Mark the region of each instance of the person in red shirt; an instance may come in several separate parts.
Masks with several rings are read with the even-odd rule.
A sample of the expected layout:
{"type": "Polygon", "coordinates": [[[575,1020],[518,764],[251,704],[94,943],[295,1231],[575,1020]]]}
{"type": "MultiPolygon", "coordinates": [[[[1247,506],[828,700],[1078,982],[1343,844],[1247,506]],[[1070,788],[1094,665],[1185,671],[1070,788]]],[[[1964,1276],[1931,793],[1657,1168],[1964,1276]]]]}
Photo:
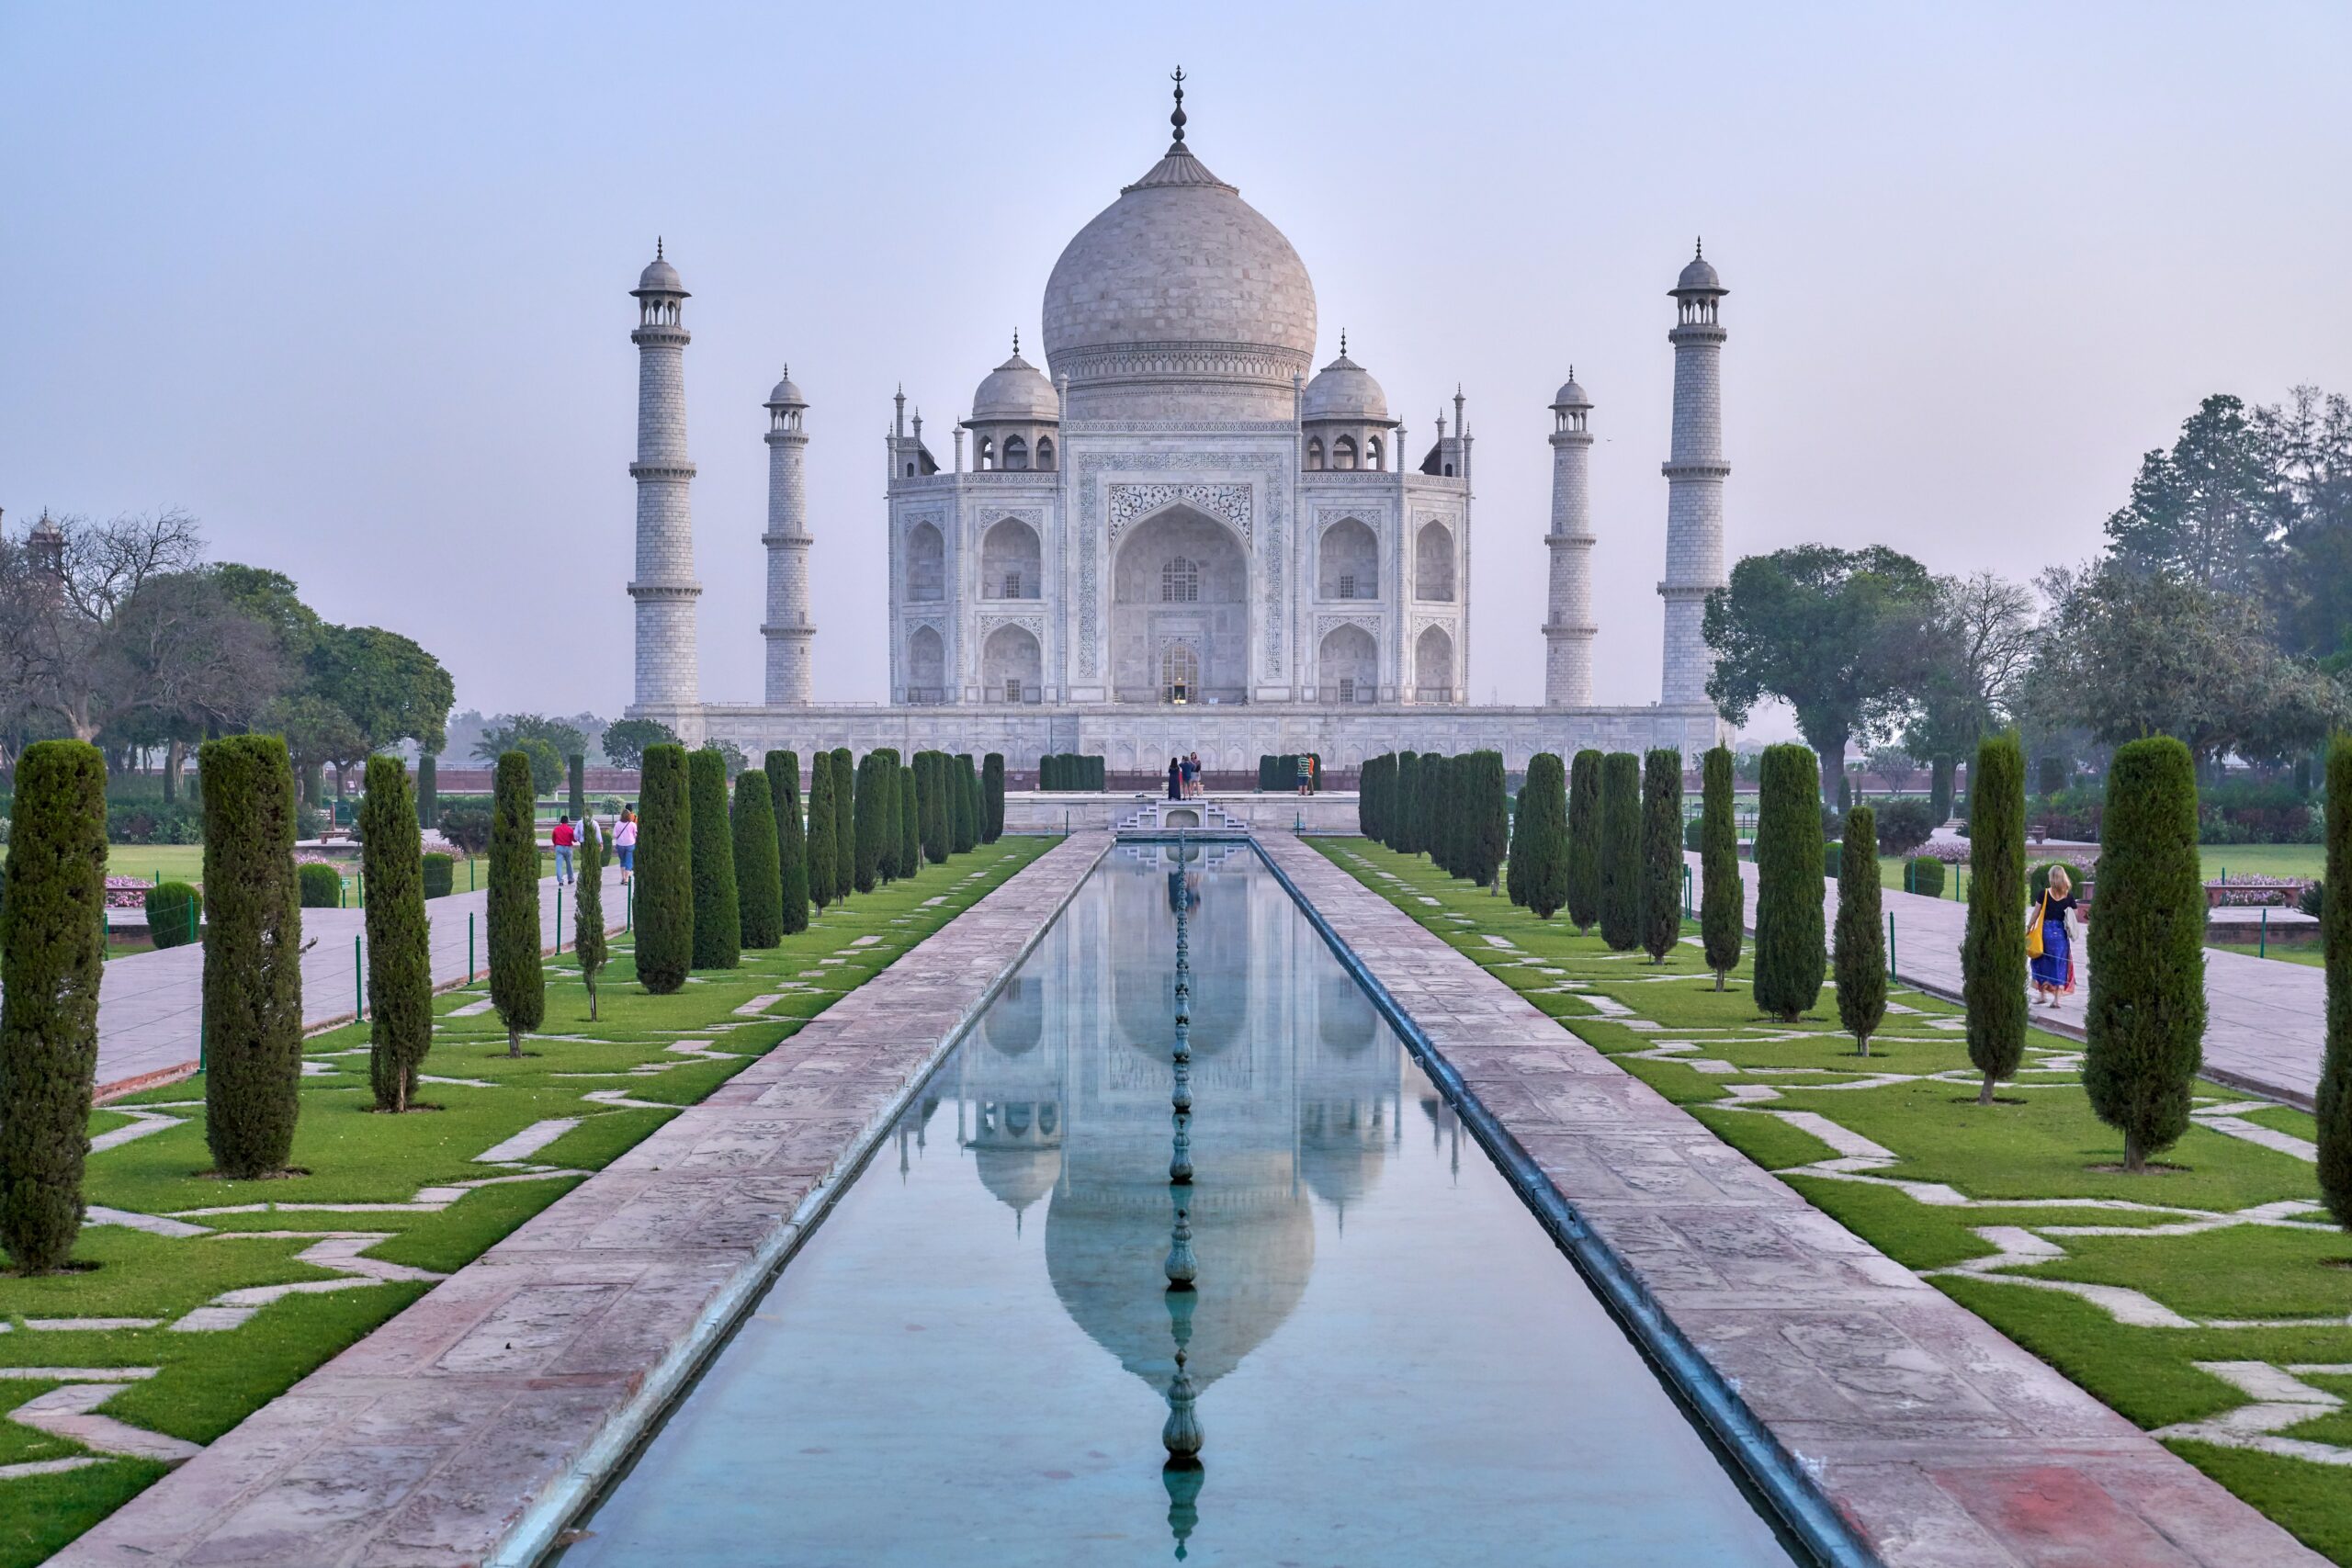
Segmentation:
{"type": "Polygon", "coordinates": [[[577,835],[567,813],[560,816],[550,835],[556,862],[556,878],[560,886],[567,886],[572,881],[573,866],[573,848],[577,841],[577,835]]]}

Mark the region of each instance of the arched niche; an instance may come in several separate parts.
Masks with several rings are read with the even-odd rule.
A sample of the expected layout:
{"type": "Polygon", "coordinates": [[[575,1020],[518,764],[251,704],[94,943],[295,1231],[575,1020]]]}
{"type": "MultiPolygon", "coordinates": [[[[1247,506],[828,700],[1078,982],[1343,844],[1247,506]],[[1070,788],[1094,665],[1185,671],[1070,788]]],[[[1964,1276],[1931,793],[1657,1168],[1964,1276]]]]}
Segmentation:
{"type": "Polygon", "coordinates": [[[994,628],[982,645],[981,671],[984,700],[994,702],[1035,701],[1042,682],[1042,653],[1037,637],[1024,626],[1007,625],[994,628]]]}
{"type": "Polygon", "coordinates": [[[1036,530],[1019,518],[1005,518],[992,525],[983,536],[981,547],[982,598],[1035,599],[1042,597],[1041,546],[1036,530]]]}
{"type": "Polygon", "coordinates": [[[908,599],[920,602],[936,602],[944,599],[945,577],[944,539],[939,528],[928,521],[917,522],[907,533],[905,570],[908,599]]]}
{"type": "Polygon", "coordinates": [[[1456,597],[1453,532],[1444,523],[1433,521],[1422,525],[1415,538],[1415,596],[1421,601],[1453,603],[1456,597]]]}
{"type": "Polygon", "coordinates": [[[1379,598],[1378,544],[1374,531],[1362,520],[1351,517],[1341,519],[1324,529],[1317,546],[1317,596],[1336,600],[1371,600],[1379,598]]]}
{"type": "Polygon", "coordinates": [[[1185,692],[1185,701],[1240,702],[1248,685],[1249,566],[1240,541],[1226,523],[1179,503],[1130,526],[1121,540],[1113,570],[1110,664],[1115,701],[1154,702],[1169,701],[1166,671],[1196,665],[1199,685],[1185,692]]]}
{"type": "Polygon", "coordinates": [[[944,700],[945,665],[944,638],[936,628],[926,626],[914,628],[907,641],[907,671],[908,699],[910,703],[937,703],[944,700]]]}
{"type": "Polygon", "coordinates": [[[1318,697],[1325,702],[1356,702],[1372,700],[1377,691],[1377,648],[1372,636],[1364,627],[1351,625],[1333,627],[1322,639],[1317,651],[1317,687],[1318,697]]]}
{"type": "Polygon", "coordinates": [[[1431,626],[1424,629],[1414,644],[1414,685],[1418,700],[1436,702],[1451,701],[1454,683],[1454,649],[1452,636],[1442,626],[1431,626]]]}

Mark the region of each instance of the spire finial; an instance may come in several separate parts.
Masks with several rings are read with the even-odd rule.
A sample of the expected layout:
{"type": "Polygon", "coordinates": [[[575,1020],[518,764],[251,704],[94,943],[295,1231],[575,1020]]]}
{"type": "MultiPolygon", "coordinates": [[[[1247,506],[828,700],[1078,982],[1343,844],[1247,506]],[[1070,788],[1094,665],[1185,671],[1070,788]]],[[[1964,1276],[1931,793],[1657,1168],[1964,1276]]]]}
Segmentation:
{"type": "Polygon", "coordinates": [[[664,250],[664,242],[662,236],[657,235],[657,261],[663,259],[664,250]]]}
{"type": "Polygon", "coordinates": [[[1340,352],[1341,357],[1345,357],[1347,354],[1347,333],[1344,327],[1341,333],[1340,352]]]}
{"type": "Polygon", "coordinates": [[[1175,106],[1170,120],[1174,130],[1174,143],[1181,146],[1184,139],[1184,127],[1188,120],[1182,107],[1183,94],[1182,85],[1185,77],[1180,64],[1171,74],[1171,80],[1175,83],[1174,96],[1175,106]]]}
{"type": "Polygon", "coordinates": [[[1697,236],[1694,246],[1694,259],[1703,259],[1703,236],[1697,236]]]}
{"type": "Polygon", "coordinates": [[[1016,328],[1012,333],[1012,340],[1013,355],[1017,357],[1020,352],[1019,344],[1019,334],[1016,328]]]}

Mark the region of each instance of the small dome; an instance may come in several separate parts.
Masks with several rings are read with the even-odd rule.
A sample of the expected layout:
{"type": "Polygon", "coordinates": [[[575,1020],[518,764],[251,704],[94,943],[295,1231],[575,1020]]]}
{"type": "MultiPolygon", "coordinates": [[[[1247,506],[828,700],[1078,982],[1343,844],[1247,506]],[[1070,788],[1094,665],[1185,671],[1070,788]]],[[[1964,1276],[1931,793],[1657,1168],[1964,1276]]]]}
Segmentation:
{"type": "Polygon", "coordinates": [[[1306,388],[1304,418],[1308,421],[1339,420],[1385,422],[1388,418],[1384,390],[1369,372],[1348,357],[1343,344],[1340,355],[1318,372],[1306,388]]]}
{"type": "Polygon", "coordinates": [[[632,293],[636,295],[664,294],[689,297],[676,270],[664,258],[661,243],[657,241],[657,256],[641,273],[638,287],[632,293]]]}
{"type": "Polygon", "coordinates": [[[1017,342],[1012,355],[986,377],[974,393],[971,418],[974,422],[991,421],[1057,422],[1061,413],[1056,390],[1040,370],[1019,355],[1017,342]]]}
{"type": "Polygon", "coordinates": [[[1696,293],[1723,294],[1728,292],[1721,286],[1717,271],[1703,258],[1702,250],[1680,271],[1673,294],[1696,293]]]}
{"type": "Polygon", "coordinates": [[[1575,378],[1572,371],[1570,378],[1561,386],[1551,406],[1555,409],[1589,410],[1593,406],[1591,400],[1575,378]]]}
{"type": "Polygon", "coordinates": [[[767,407],[807,407],[807,400],[789,376],[788,366],[766,400],[767,407]]]}

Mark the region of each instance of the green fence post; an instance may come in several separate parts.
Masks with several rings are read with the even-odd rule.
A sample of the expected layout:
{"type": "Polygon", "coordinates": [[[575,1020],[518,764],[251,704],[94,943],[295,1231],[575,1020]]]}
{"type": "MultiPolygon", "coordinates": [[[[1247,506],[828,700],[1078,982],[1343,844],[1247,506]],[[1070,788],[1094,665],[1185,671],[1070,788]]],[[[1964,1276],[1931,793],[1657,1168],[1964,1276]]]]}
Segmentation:
{"type": "Polygon", "coordinates": [[[2258,957],[2267,957],[2267,905],[2262,908],[2260,919],[2260,931],[2258,940],[2258,957]]]}
{"type": "Polygon", "coordinates": [[[1895,917],[1891,913],[1887,916],[1888,932],[1888,973],[1891,979],[1896,977],[1895,917]]]}
{"type": "Polygon", "coordinates": [[[364,970],[361,947],[362,937],[355,933],[354,943],[355,969],[355,1021],[364,1020],[365,1015],[364,970]]]}
{"type": "Polygon", "coordinates": [[[633,879],[625,884],[625,930],[633,931],[633,904],[634,884],[633,879]]]}
{"type": "Polygon", "coordinates": [[[556,901],[554,907],[555,952],[560,955],[563,948],[562,936],[562,903],[560,897],[556,901]]]}
{"type": "Polygon", "coordinates": [[[473,984],[475,972],[475,915],[469,911],[468,924],[468,965],[466,985],[469,987],[473,984]]]}

